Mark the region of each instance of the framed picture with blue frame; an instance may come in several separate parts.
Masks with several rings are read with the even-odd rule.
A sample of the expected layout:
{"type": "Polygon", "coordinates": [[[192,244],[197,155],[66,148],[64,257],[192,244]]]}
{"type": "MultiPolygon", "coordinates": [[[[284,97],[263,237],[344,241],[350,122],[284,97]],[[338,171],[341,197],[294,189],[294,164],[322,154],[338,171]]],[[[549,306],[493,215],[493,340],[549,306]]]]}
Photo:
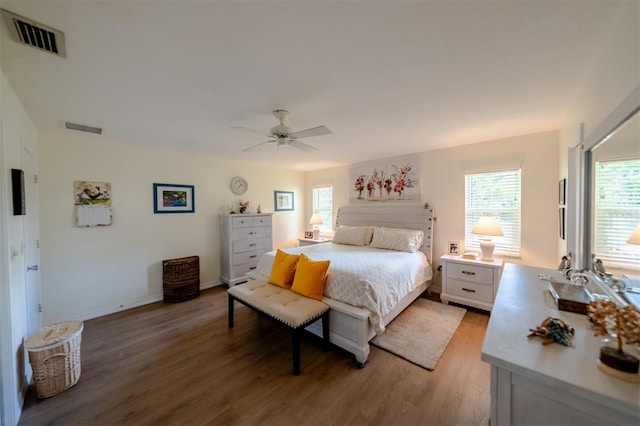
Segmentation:
{"type": "Polygon", "coordinates": [[[291,191],[274,191],[274,211],[294,211],[294,193],[291,191]]]}
{"type": "Polygon", "coordinates": [[[195,213],[195,208],[194,185],[167,184],[161,183],[153,183],[154,209],[154,213],[195,213]]]}

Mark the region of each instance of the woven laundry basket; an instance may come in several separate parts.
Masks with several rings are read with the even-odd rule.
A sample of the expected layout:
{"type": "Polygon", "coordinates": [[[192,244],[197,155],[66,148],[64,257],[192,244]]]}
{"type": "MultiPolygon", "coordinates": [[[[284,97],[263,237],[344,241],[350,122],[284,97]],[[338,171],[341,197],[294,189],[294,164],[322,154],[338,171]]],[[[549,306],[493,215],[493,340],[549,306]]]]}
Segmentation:
{"type": "Polygon", "coordinates": [[[162,261],[163,269],[163,301],[171,303],[177,303],[193,299],[199,296],[200,292],[200,281],[199,256],[191,256],[187,257],[164,260],[162,261]]]}
{"type": "Polygon", "coordinates": [[[82,321],[68,321],[54,324],[40,329],[26,340],[24,346],[29,355],[29,359],[33,372],[38,398],[46,398],[57,394],[76,384],[79,379],[81,372],[80,350],[83,325],[82,321]]]}

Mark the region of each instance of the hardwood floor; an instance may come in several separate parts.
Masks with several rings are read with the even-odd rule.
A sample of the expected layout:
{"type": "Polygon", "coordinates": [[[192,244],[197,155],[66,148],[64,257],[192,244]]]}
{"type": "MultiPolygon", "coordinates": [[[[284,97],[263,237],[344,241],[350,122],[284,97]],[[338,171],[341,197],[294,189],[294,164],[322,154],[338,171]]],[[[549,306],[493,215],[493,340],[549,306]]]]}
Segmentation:
{"type": "Polygon", "coordinates": [[[84,322],[82,347],[82,375],[75,386],[51,398],[38,400],[31,385],[19,425],[215,425],[219,424],[318,425],[330,424],[345,425],[379,424],[412,425],[445,425],[488,424],[490,367],[479,359],[489,315],[468,309],[456,333],[434,371],[428,371],[372,346],[368,364],[362,370],[356,366],[351,355],[335,347],[325,349],[318,338],[307,336],[302,340],[301,375],[291,375],[291,349],[289,332],[271,320],[237,304],[234,329],[228,329],[226,286],[204,290],[200,297],[191,301],[175,304],[156,303],[84,322]]]}

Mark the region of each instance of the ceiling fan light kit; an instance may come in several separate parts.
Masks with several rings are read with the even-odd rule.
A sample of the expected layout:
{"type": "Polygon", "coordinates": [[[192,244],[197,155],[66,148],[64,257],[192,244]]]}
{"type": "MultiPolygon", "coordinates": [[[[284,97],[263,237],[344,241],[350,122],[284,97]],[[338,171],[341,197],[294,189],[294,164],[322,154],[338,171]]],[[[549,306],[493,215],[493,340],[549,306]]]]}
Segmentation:
{"type": "Polygon", "coordinates": [[[267,134],[260,131],[244,127],[232,127],[233,130],[262,134],[273,139],[250,147],[242,150],[245,152],[249,152],[263,145],[274,142],[276,146],[292,146],[298,149],[308,152],[317,150],[317,148],[299,141],[297,139],[318,136],[327,135],[332,133],[326,126],[319,126],[295,132],[292,128],[284,124],[288,118],[289,112],[285,110],[278,109],[273,111],[273,114],[281,123],[271,128],[267,134]]]}

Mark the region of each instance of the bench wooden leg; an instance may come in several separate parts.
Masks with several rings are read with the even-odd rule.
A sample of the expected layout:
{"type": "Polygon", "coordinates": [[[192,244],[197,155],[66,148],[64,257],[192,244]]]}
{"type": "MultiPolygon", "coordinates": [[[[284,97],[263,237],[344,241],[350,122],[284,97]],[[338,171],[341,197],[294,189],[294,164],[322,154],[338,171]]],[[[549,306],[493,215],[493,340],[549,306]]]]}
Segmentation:
{"type": "Polygon", "coordinates": [[[291,333],[292,337],[292,351],[293,373],[295,375],[300,375],[300,337],[301,329],[292,329],[291,333]]]}
{"type": "Polygon", "coordinates": [[[229,328],[233,328],[234,322],[234,297],[230,295],[228,297],[228,326],[229,328]]]}

